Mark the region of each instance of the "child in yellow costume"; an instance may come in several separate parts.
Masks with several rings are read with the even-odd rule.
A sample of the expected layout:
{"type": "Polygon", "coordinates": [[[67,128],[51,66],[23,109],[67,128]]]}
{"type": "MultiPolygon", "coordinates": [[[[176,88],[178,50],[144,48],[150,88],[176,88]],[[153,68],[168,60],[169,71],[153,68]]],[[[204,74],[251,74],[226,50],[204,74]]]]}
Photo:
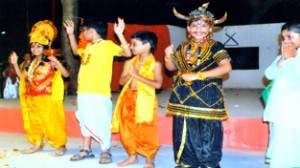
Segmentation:
{"type": "Polygon", "coordinates": [[[156,60],[152,54],[152,52],[155,48],[157,43],[157,38],[155,34],[151,32],[144,31],[142,32],[138,32],[131,36],[131,49],[133,54],[136,55],[133,59],[126,61],[120,80],[120,84],[124,86],[118,99],[113,119],[112,128],[112,132],[120,132],[121,141],[129,156],[127,159],[117,164],[119,166],[125,166],[131,164],[135,164],[138,162],[137,158],[137,154],[145,156],[146,160],[145,168],[154,168],[154,163],[153,161],[160,145],[157,130],[157,111],[158,105],[155,90],[161,88],[162,84],[162,64],[156,60]]]}
{"type": "Polygon", "coordinates": [[[66,123],[63,103],[64,89],[63,81],[61,75],[65,77],[69,76],[68,72],[57,59],[56,57],[52,55],[47,57],[44,54],[45,47],[50,47],[51,52],[52,51],[50,43],[56,38],[57,30],[53,23],[47,20],[36,23],[33,27],[30,35],[29,33],[32,55],[36,57],[31,62],[28,67],[21,71],[17,63],[18,57],[14,51],[10,56],[10,61],[20,79],[20,85],[19,92],[25,131],[28,139],[34,146],[30,148],[20,151],[24,154],[30,154],[42,150],[44,145],[43,138],[45,137],[50,145],[56,148],[54,154],[59,156],[64,154],[66,150],[65,145],[67,141],[66,127],[66,123]]]}

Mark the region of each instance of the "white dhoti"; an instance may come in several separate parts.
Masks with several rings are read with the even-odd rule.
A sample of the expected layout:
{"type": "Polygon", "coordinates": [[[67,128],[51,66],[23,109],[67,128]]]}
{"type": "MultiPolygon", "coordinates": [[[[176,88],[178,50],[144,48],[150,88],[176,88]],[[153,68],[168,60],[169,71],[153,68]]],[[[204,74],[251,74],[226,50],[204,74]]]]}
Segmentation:
{"type": "Polygon", "coordinates": [[[272,147],[272,153],[270,153],[271,160],[270,164],[270,168],[299,168],[300,166],[300,158],[299,160],[300,152],[300,131],[299,129],[295,129],[288,127],[283,126],[280,124],[274,123],[273,125],[273,129],[274,133],[272,139],[272,145],[274,145],[274,147],[272,147]]]}
{"type": "Polygon", "coordinates": [[[112,112],[112,102],[110,97],[103,96],[98,94],[78,94],[78,99],[77,97],[78,105],[78,111],[76,112],[76,116],[79,122],[81,130],[82,135],[85,136],[91,136],[97,141],[101,144],[101,148],[102,150],[106,150],[110,148],[111,133],[110,128],[111,128],[112,112]]]}

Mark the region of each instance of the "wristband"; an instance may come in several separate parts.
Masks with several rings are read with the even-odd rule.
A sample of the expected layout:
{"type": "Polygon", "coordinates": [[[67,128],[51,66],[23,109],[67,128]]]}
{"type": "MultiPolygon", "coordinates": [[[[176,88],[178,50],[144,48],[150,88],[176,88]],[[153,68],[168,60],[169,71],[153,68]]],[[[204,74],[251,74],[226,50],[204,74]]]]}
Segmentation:
{"type": "Polygon", "coordinates": [[[202,72],[198,72],[197,75],[198,79],[201,80],[205,80],[206,79],[206,75],[202,72]]]}
{"type": "Polygon", "coordinates": [[[172,59],[165,56],[164,59],[165,62],[167,63],[172,61],[172,59]]]}

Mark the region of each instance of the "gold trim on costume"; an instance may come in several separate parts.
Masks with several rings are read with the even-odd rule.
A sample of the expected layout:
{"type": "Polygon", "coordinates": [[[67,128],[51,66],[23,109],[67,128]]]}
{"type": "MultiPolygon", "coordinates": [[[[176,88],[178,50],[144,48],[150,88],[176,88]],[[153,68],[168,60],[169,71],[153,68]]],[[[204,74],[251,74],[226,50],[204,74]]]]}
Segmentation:
{"type": "Polygon", "coordinates": [[[179,150],[177,154],[177,158],[176,163],[179,164],[180,160],[184,147],[186,140],[187,127],[186,124],[186,118],[184,118],[184,123],[182,124],[184,124],[183,128],[182,137],[181,144],[179,150]]]}
{"type": "Polygon", "coordinates": [[[213,57],[216,61],[218,63],[220,63],[222,60],[227,58],[227,59],[231,60],[230,56],[229,55],[225,49],[221,50],[215,53],[213,57]]]}
{"type": "Polygon", "coordinates": [[[228,118],[228,116],[229,116],[227,111],[225,109],[224,112],[221,114],[223,115],[216,116],[216,114],[209,114],[205,115],[202,113],[199,114],[199,112],[195,113],[182,112],[178,111],[171,110],[169,106],[168,108],[170,109],[167,110],[167,114],[180,116],[185,117],[198,118],[210,120],[224,120],[228,118]]]}
{"type": "Polygon", "coordinates": [[[214,82],[213,82],[200,89],[196,91],[194,91],[192,87],[189,87],[189,89],[191,93],[189,96],[188,96],[183,100],[181,100],[179,99],[180,97],[176,90],[177,90],[177,86],[173,89],[173,93],[174,92],[180,101],[181,104],[183,104],[190,98],[195,96],[195,98],[205,104],[206,106],[211,107],[223,100],[225,99],[222,97],[221,97],[213,103],[211,104],[207,104],[204,100],[200,98],[197,94],[198,93],[202,91],[208,87],[212,86],[213,85],[218,88],[218,89],[222,94],[223,96],[224,94],[221,88],[214,82]]]}

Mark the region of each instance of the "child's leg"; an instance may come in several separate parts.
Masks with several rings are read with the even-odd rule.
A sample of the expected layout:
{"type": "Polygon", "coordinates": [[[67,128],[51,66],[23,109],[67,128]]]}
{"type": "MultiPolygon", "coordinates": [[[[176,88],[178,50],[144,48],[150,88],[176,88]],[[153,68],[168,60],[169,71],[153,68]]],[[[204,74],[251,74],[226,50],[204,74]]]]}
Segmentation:
{"type": "Polygon", "coordinates": [[[154,160],[150,158],[146,158],[146,162],[144,168],[155,168],[154,161],[154,160]]]}
{"type": "Polygon", "coordinates": [[[157,126],[157,116],[154,116],[153,119],[154,120],[150,123],[142,123],[138,124],[137,129],[138,130],[139,130],[136,134],[136,143],[137,147],[136,148],[136,152],[141,155],[147,157],[145,158],[150,158],[154,159],[160,147],[160,143],[158,135],[157,126]]]}
{"type": "Polygon", "coordinates": [[[266,164],[269,164],[271,160],[271,156],[274,150],[274,146],[272,142],[274,141],[272,141],[273,133],[273,123],[271,122],[269,122],[269,142],[266,154],[265,161],[266,164]]]}
{"type": "Polygon", "coordinates": [[[94,156],[93,152],[92,154],[91,145],[91,136],[83,136],[82,143],[82,148],[79,153],[76,154],[71,157],[70,160],[73,161],[81,160],[85,158],[93,158],[94,156]]]}
{"type": "Polygon", "coordinates": [[[83,139],[83,147],[82,148],[87,150],[91,150],[91,136],[84,136],[83,139]]]}
{"type": "Polygon", "coordinates": [[[138,162],[137,155],[130,155],[127,159],[121,162],[117,163],[118,166],[126,166],[132,164],[137,164],[138,162]]]}
{"type": "Polygon", "coordinates": [[[119,166],[125,166],[130,164],[134,164],[138,163],[137,155],[136,150],[136,139],[139,138],[137,132],[139,132],[139,130],[135,121],[135,110],[134,110],[136,106],[136,93],[131,90],[127,90],[124,94],[122,99],[120,103],[120,125],[120,137],[122,144],[129,156],[127,159],[117,164],[119,166]]]}

